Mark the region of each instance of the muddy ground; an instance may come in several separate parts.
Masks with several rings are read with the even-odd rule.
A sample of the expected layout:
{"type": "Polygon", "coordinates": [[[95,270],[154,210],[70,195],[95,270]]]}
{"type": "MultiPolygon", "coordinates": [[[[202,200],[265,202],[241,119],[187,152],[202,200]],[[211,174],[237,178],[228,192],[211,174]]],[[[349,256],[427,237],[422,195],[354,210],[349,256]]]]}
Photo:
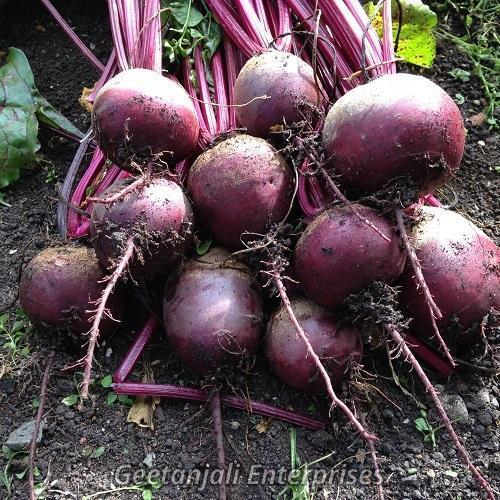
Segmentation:
{"type": "MultiPolygon", "coordinates": [[[[59,370],[79,355],[77,350],[66,345],[57,349],[46,408],[46,425],[37,460],[41,480],[47,478],[46,499],[77,498],[117,487],[124,488],[140,482],[149,470],[164,476],[164,485],[153,497],[163,499],[206,499],[218,497],[215,485],[203,485],[196,478],[217,466],[209,410],[203,405],[173,400],[162,400],[154,416],[154,431],[127,422],[128,405],[120,403],[106,404],[110,390],[102,387],[99,380],[112,372],[132,339],[132,332],[126,330],[108,341],[99,350],[91,401],[82,411],[62,403],[63,398],[76,393],[74,377],[59,370]]],[[[414,423],[420,412],[414,401],[395,385],[382,352],[366,352],[365,366],[378,377],[374,382],[381,392],[372,392],[370,401],[359,406],[380,438],[378,449],[387,497],[398,499],[469,499],[482,497],[442,429],[436,432],[437,446],[425,442],[414,423]]],[[[41,130],[43,166],[23,175],[22,179],[6,191],[6,200],[12,207],[0,207],[0,310],[15,315],[19,268],[38,251],[57,239],[56,223],[57,185],[49,171],[53,170],[61,182],[75,151],[75,145],[41,130]]],[[[82,130],[88,129],[89,116],[77,103],[82,87],[91,85],[98,76],[37,1],[17,0],[9,2],[0,15],[0,51],[14,46],[24,50],[32,66],[38,88],[44,96],[82,130]]],[[[469,119],[480,112],[485,103],[478,79],[462,84],[448,74],[455,67],[470,69],[467,60],[454,47],[440,45],[435,68],[427,73],[453,96],[460,93],[466,99],[461,106],[468,128],[466,151],[459,174],[441,198],[454,201],[454,208],[474,220],[491,236],[499,238],[498,136],[483,124],[475,125],[469,119]]],[[[229,488],[231,499],[274,498],[284,488],[283,471],[290,471],[290,425],[238,411],[223,409],[227,459],[238,478],[229,488]]],[[[315,432],[297,428],[297,451],[304,463],[332,454],[318,465],[328,477],[312,486],[317,498],[372,499],[376,494],[370,462],[363,443],[335,410],[327,430],[315,432]]],[[[456,425],[474,460],[496,489],[500,491],[499,413],[500,390],[498,380],[469,367],[445,381],[429,369],[432,380],[447,394],[460,396],[468,409],[469,419],[456,425]]],[[[0,374],[0,441],[23,422],[34,418],[44,361],[54,341],[52,337],[31,331],[27,339],[30,355],[13,358],[5,349],[0,349],[3,370],[0,374]]],[[[57,1],[56,7],[103,62],[111,49],[104,1],[57,1]]],[[[324,418],[328,410],[326,400],[291,391],[267,371],[261,358],[247,380],[249,396],[294,409],[317,418],[324,418]]],[[[160,331],[146,353],[157,380],[195,386],[199,381],[176,361],[160,331]]],[[[394,364],[408,390],[421,401],[428,402],[421,386],[398,360],[394,364]]],[[[13,477],[10,494],[4,484],[0,484],[0,498],[27,499],[27,479],[13,477]]],[[[141,492],[122,489],[101,496],[108,499],[140,499],[141,492]]],[[[0,457],[0,469],[8,466],[7,475],[25,469],[22,455],[10,463],[0,457]]],[[[143,370],[140,364],[133,377],[140,380],[143,370]]],[[[440,426],[431,413],[433,426],[440,426]]]]}

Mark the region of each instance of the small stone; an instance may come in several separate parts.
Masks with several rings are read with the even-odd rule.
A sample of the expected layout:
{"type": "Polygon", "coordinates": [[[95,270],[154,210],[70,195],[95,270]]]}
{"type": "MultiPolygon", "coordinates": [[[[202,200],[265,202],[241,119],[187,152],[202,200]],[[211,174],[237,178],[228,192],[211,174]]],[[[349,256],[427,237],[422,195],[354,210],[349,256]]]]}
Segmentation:
{"type": "Polygon", "coordinates": [[[154,453],[148,453],[144,459],[143,462],[144,466],[145,465],[150,469],[152,468],[154,463],[155,455],[154,453]]]}
{"type": "Polygon", "coordinates": [[[435,479],[436,475],[435,471],[432,469],[427,469],[426,473],[429,478],[434,479],[435,479]]]}
{"type": "MultiPolygon", "coordinates": [[[[9,448],[14,451],[19,451],[27,448],[31,441],[35,427],[35,420],[31,420],[22,424],[22,425],[12,432],[10,433],[5,445],[9,448]]],[[[38,444],[42,441],[43,428],[43,421],[40,426],[36,442],[38,444]]]]}
{"type": "Polygon", "coordinates": [[[482,388],[484,389],[479,390],[474,399],[474,401],[478,407],[482,408],[483,407],[489,406],[491,401],[489,392],[487,388],[482,388]]]}
{"type": "Polygon", "coordinates": [[[479,413],[477,418],[480,423],[486,427],[492,425],[493,421],[492,415],[488,412],[487,411],[483,411],[479,413]]]}
{"type": "Polygon", "coordinates": [[[449,417],[453,421],[459,421],[462,423],[467,422],[469,418],[468,410],[463,400],[459,395],[453,394],[451,395],[443,394],[442,397],[443,406],[449,417]]]}

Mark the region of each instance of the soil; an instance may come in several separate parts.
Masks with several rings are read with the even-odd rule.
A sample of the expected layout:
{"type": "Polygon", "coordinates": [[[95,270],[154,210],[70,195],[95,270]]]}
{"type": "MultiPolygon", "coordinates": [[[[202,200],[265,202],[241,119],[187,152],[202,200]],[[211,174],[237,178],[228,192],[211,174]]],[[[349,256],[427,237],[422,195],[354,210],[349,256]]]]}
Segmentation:
{"type": "MultiPolygon", "coordinates": [[[[176,400],[163,400],[155,410],[153,431],[127,422],[128,405],[121,403],[107,404],[109,390],[101,386],[100,379],[113,372],[134,336],[130,329],[140,318],[133,317],[119,335],[104,341],[99,348],[91,400],[82,410],[62,404],[63,398],[75,393],[75,377],[60,369],[80,356],[77,348],[58,344],[46,407],[44,436],[37,455],[37,465],[47,484],[45,499],[76,498],[114,488],[100,498],[125,500],[139,498],[141,492],[115,489],[140,483],[148,472],[164,475],[164,484],[153,498],[217,499],[217,487],[209,484],[202,488],[197,476],[216,467],[217,461],[208,406],[176,400]]],[[[368,351],[365,357],[365,368],[376,375],[377,391],[370,391],[370,400],[357,406],[381,440],[376,444],[388,499],[470,499],[483,497],[441,428],[436,432],[436,447],[425,441],[413,422],[421,413],[413,398],[406,395],[395,385],[383,353],[368,351]]],[[[22,179],[6,191],[6,200],[12,207],[0,207],[0,311],[15,313],[19,270],[36,252],[57,240],[56,218],[57,186],[48,174],[52,165],[59,180],[63,178],[77,146],[41,130],[43,166],[24,173],[22,179]]],[[[37,0],[10,0],[0,14],[0,51],[14,46],[24,50],[31,64],[39,91],[83,131],[89,126],[89,116],[77,103],[83,86],[90,86],[99,77],[95,69],[80,55],[37,0]]],[[[469,119],[482,111],[485,101],[477,78],[462,84],[448,74],[454,68],[472,69],[464,56],[452,46],[440,45],[436,65],[427,74],[453,95],[460,94],[466,99],[461,106],[469,130],[463,164],[451,187],[439,195],[481,226],[491,237],[500,238],[499,173],[498,135],[469,119]]],[[[275,498],[285,485],[279,472],[290,471],[290,425],[223,407],[227,461],[240,478],[228,487],[230,498],[275,498]]],[[[310,487],[316,498],[369,499],[377,497],[371,465],[365,446],[338,411],[333,411],[326,431],[296,430],[297,451],[303,464],[330,454],[316,466],[327,474],[327,481],[318,481],[310,487]]],[[[455,423],[476,465],[484,472],[496,490],[500,490],[499,414],[500,387],[497,380],[469,367],[445,381],[429,369],[428,373],[444,394],[461,396],[470,414],[469,419],[455,423]]],[[[37,414],[32,402],[38,398],[44,362],[55,338],[50,335],[32,331],[28,339],[30,354],[17,363],[0,347],[3,369],[0,373],[0,442],[4,442],[10,432],[37,414]]],[[[321,419],[328,414],[327,400],[290,391],[268,371],[260,358],[246,381],[236,380],[234,384],[247,388],[252,398],[278,404],[321,419]]],[[[105,1],[54,1],[63,16],[103,62],[111,49],[105,1]]],[[[153,369],[155,380],[194,386],[201,382],[182,367],[171,353],[162,334],[158,331],[144,358],[153,369]]],[[[393,362],[403,384],[419,401],[429,403],[420,385],[399,360],[393,362]]],[[[13,477],[10,495],[4,484],[0,484],[0,498],[28,499],[26,478],[13,477]]],[[[9,464],[8,472],[20,472],[26,467],[21,456],[9,464]]],[[[133,378],[141,380],[144,364],[138,364],[133,378]]],[[[440,426],[432,411],[428,417],[435,427],[440,426]]],[[[4,470],[8,461],[0,459],[0,470],[4,470]]]]}

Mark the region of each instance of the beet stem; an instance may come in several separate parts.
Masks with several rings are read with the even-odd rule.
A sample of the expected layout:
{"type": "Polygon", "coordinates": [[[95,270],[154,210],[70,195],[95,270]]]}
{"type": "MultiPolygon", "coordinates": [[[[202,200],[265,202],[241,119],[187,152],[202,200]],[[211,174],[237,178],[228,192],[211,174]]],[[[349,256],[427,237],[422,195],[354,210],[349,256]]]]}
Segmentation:
{"type": "Polygon", "coordinates": [[[344,413],[352,424],[364,439],[369,441],[378,439],[375,435],[368,432],[359,421],[352,412],[336,395],[332,385],[331,380],[327,372],[318,356],[315,352],[310,342],[306,333],[300,325],[294,313],[283,282],[276,264],[272,264],[273,274],[279,293],[282,302],[297,333],[305,343],[309,354],[313,359],[326,385],[328,393],[332,401],[332,406],[338,406],[344,413]]]}
{"type": "Polygon", "coordinates": [[[126,354],[120,365],[113,374],[113,383],[123,383],[129,376],[147,344],[157,325],[157,321],[154,317],[150,317],[139,333],[126,354]]]}
{"type": "Polygon", "coordinates": [[[49,0],[41,0],[42,3],[60,26],[66,34],[93,66],[101,73],[105,70],[105,67],[77,35],[60,14],[52,4],[49,0]]]}
{"type": "Polygon", "coordinates": [[[222,422],[222,420],[220,390],[216,389],[212,395],[210,404],[212,413],[217,455],[217,465],[221,473],[220,480],[218,487],[218,494],[219,500],[227,500],[226,485],[225,483],[226,479],[226,475],[224,441],[222,422]]]}
{"type": "Polygon", "coordinates": [[[101,297],[98,301],[98,306],[89,335],[89,339],[87,353],[84,359],[85,370],[80,395],[82,401],[88,398],[89,387],[91,376],[91,371],[95,347],[99,336],[99,328],[101,320],[106,313],[106,303],[114,288],[118,280],[123,274],[135,251],[134,237],[130,236],[127,241],[125,246],[125,250],[116,268],[112,274],[108,279],[108,283],[101,297]]]}
{"type": "Polygon", "coordinates": [[[406,360],[416,372],[423,384],[426,390],[430,395],[439,414],[443,424],[447,430],[450,437],[463,461],[477,480],[480,486],[484,489],[491,500],[495,500],[495,495],[489,483],[481,474],[471,461],[467,451],[461,442],[453,427],[449,418],[435,389],[405,341],[394,325],[387,323],[384,327],[402,351],[406,360]]]}
{"type": "MultiPolygon", "coordinates": [[[[296,425],[313,430],[321,430],[325,428],[325,423],[263,402],[253,401],[248,401],[240,397],[227,395],[221,395],[221,402],[232,408],[246,411],[264,416],[278,419],[296,425]]],[[[152,396],[184,399],[193,401],[206,402],[208,398],[206,393],[199,389],[182,387],[169,384],[158,384],[127,382],[113,384],[113,390],[118,394],[124,394],[132,396],[152,396]]]]}
{"type": "Polygon", "coordinates": [[[54,356],[54,351],[51,351],[48,356],[43,376],[39,401],[39,405],[35,421],[34,429],[30,444],[29,464],[28,483],[30,500],[36,500],[37,497],[35,493],[34,476],[34,463],[36,451],[36,443],[42,419],[43,414],[47,388],[49,380],[50,372],[54,356]]]}

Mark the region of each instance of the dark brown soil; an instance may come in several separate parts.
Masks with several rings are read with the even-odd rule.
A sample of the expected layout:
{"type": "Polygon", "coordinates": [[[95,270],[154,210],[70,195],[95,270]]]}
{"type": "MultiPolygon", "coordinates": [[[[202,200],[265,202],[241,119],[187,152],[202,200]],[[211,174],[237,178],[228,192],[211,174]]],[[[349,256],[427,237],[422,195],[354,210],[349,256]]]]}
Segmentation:
{"type": "MultiPolygon", "coordinates": [[[[216,499],[217,487],[209,484],[203,489],[195,477],[217,466],[209,409],[198,404],[169,400],[162,401],[154,415],[154,431],[127,422],[127,405],[105,403],[110,389],[101,388],[100,379],[113,371],[133,336],[125,327],[124,332],[100,345],[92,401],[82,410],[64,405],[61,399],[75,392],[74,378],[58,370],[79,356],[75,349],[58,347],[46,409],[46,427],[36,463],[49,484],[45,499],[75,498],[139,481],[151,470],[164,474],[164,485],[154,498],[216,499]],[[151,469],[143,461],[147,457],[153,460],[151,469]]],[[[365,358],[366,369],[379,375],[374,382],[381,392],[372,391],[371,401],[358,407],[368,413],[367,420],[380,438],[378,446],[387,497],[401,499],[470,499],[482,497],[469,473],[465,470],[443,429],[437,432],[437,446],[433,448],[414,427],[419,411],[414,401],[399,390],[394,383],[382,353],[368,351],[365,358]]],[[[83,86],[90,86],[99,75],[72,45],[36,0],[11,0],[0,14],[0,51],[14,46],[24,50],[31,64],[39,90],[83,131],[89,126],[89,116],[76,103],[83,86]]],[[[48,181],[45,168],[35,168],[6,192],[6,201],[13,207],[0,207],[0,311],[15,311],[19,268],[35,253],[57,239],[55,213],[58,187],[48,181]]],[[[223,408],[224,429],[233,446],[226,445],[227,460],[239,474],[239,480],[228,488],[231,499],[274,498],[284,488],[283,471],[289,472],[290,426],[277,421],[267,422],[260,417],[223,408]]],[[[297,429],[297,451],[304,463],[333,453],[318,465],[329,476],[316,484],[317,498],[371,499],[376,497],[370,459],[364,456],[365,446],[338,412],[334,410],[328,430],[315,432],[297,429]]],[[[483,125],[474,126],[468,121],[468,136],[465,156],[458,176],[441,198],[455,200],[454,208],[472,218],[491,236],[500,237],[499,224],[498,137],[483,125]]],[[[443,384],[442,392],[461,395],[469,411],[469,421],[456,424],[473,458],[495,488],[500,490],[499,409],[500,390],[498,381],[469,368],[445,381],[431,372],[432,381],[443,384]],[[478,391],[487,391],[490,400],[478,399],[478,391]]],[[[31,362],[21,371],[0,346],[0,361],[9,370],[0,373],[0,439],[2,443],[11,431],[36,415],[32,403],[39,395],[42,366],[53,341],[52,336],[34,332],[30,338],[31,362]]],[[[57,1],[55,5],[100,59],[105,62],[110,46],[105,1],[57,1]]],[[[260,359],[247,381],[250,397],[279,404],[322,419],[328,412],[327,400],[296,393],[271,376],[260,359]]],[[[428,74],[452,95],[459,93],[466,98],[461,110],[467,119],[480,112],[485,103],[478,80],[460,84],[448,74],[453,67],[469,68],[467,60],[452,46],[441,46],[435,69],[428,74]]],[[[170,352],[163,336],[158,332],[147,354],[157,381],[194,385],[200,382],[183,368],[170,352]]],[[[45,165],[51,161],[61,181],[75,151],[75,145],[43,131],[40,135],[45,165]]],[[[420,385],[399,361],[394,364],[404,384],[419,400],[429,403],[420,385]]],[[[11,497],[0,483],[0,498],[28,499],[26,479],[13,479],[11,497]]],[[[139,492],[120,490],[100,497],[121,500],[140,498],[139,492]]],[[[23,470],[23,464],[13,463],[9,470],[23,470]]],[[[135,378],[142,377],[142,366],[137,367],[135,378]]],[[[131,316],[128,329],[138,320],[131,316]]],[[[7,465],[0,458],[0,471],[7,465]]],[[[439,426],[431,412],[431,422],[439,426]]]]}

